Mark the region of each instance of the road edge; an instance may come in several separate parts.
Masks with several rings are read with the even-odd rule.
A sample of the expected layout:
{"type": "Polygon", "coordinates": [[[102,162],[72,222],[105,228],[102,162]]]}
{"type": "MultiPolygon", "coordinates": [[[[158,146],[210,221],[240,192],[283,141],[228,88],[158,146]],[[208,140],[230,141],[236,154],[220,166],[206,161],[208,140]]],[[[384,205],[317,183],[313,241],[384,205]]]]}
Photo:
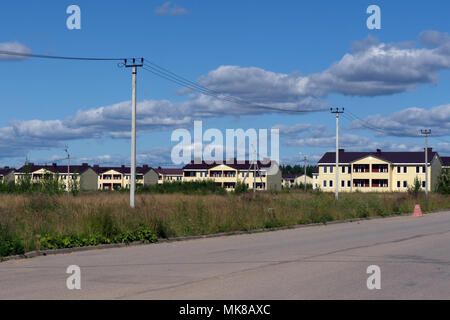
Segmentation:
{"type": "MultiPolygon", "coordinates": [[[[296,229],[311,227],[355,222],[389,218],[398,217],[412,216],[412,213],[405,213],[401,214],[395,214],[383,216],[376,216],[361,218],[355,218],[331,221],[322,223],[316,223],[268,228],[249,230],[234,231],[204,235],[178,237],[172,238],[162,238],[158,239],[154,242],[147,242],[139,241],[128,243],[102,244],[103,245],[68,248],[37,251],[31,251],[24,254],[4,257],[0,257],[0,263],[8,261],[29,259],[34,257],[51,255],[66,254],[88,251],[135,246],[151,245],[184,241],[232,236],[239,235],[261,233],[278,231],[296,229]]],[[[424,214],[430,214],[447,212],[450,210],[434,210],[436,211],[424,212],[424,214]]]]}

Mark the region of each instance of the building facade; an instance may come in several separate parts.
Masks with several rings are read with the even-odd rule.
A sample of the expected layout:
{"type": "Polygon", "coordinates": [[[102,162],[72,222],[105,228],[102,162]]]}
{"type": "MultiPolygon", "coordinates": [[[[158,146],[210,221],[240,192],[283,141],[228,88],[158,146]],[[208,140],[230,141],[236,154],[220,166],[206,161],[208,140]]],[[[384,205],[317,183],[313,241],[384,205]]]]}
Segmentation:
{"type": "Polygon", "coordinates": [[[305,178],[307,186],[309,184],[313,185],[313,178],[312,178],[308,176],[296,174],[283,174],[282,177],[282,187],[285,188],[291,188],[297,186],[304,185],[305,183],[305,178]]]}
{"type": "Polygon", "coordinates": [[[219,163],[207,163],[203,161],[202,163],[196,163],[192,162],[183,168],[183,176],[182,181],[185,182],[212,180],[218,185],[230,191],[234,190],[238,183],[246,185],[251,191],[255,185],[256,190],[281,190],[281,172],[277,164],[270,162],[263,163],[259,161],[257,165],[259,170],[255,170],[252,162],[246,161],[234,161],[219,163]],[[271,169],[273,163],[274,168],[271,169]]]}
{"type": "MultiPolygon", "coordinates": [[[[41,182],[50,177],[57,179],[61,184],[62,188],[67,191],[72,189],[75,184],[81,191],[111,190],[129,188],[131,179],[130,168],[125,166],[117,167],[101,167],[97,165],[90,167],[86,162],[81,165],[60,166],[54,163],[50,166],[44,165],[37,165],[30,163],[14,172],[14,179],[15,183],[19,183],[23,179],[27,178],[32,182],[41,182]]],[[[152,184],[156,184],[158,180],[158,175],[153,169],[147,166],[136,167],[136,185],[152,184]]]]}
{"type": "Polygon", "coordinates": [[[14,172],[14,179],[15,183],[19,183],[22,179],[30,179],[31,182],[41,182],[50,177],[58,180],[64,190],[68,191],[76,186],[83,190],[96,190],[95,178],[92,178],[95,174],[89,165],[86,162],[81,165],[61,166],[54,163],[51,165],[36,165],[33,163],[29,163],[14,172]]]}
{"type": "Polygon", "coordinates": [[[435,152],[430,148],[428,150],[428,186],[426,186],[425,167],[425,152],[382,152],[380,149],[375,152],[347,152],[343,149],[339,149],[339,181],[336,182],[336,169],[335,165],[336,157],[335,152],[328,152],[319,160],[317,173],[313,175],[313,187],[326,191],[334,192],[337,182],[339,192],[351,192],[355,191],[368,192],[407,192],[408,188],[414,185],[416,177],[420,182],[423,190],[433,191],[437,182],[437,178],[441,172],[442,162],[437,152],[435,152]]]}
{"type": "MultiPolygon", "coordinates": [[[[110,190],[129,189],[131,182],[131,168],[123,165],[119,167],[101,167],[97,165],[94,165],[93,168],[97,175],[97,190],[110,190]]],[[[154,169],[146,165],[140,167],[136,167],[136,187],[147,185],[156,184],[158,181],[158,175],[154,169]]]]}
{"type": "Polygon", "coordinates": [[[161,184],[169,182],[182,182],[183,180],[183,169],[173,168],[160,168],[160,167],[156,169],[155,170],[158,175],[158,184],[161,184]]]}
{"type": "Polygon", "coordinates": [[[14,182],[14,174],[15,170],[16,169],[5,166],[4,168],[0,168],[0,183],[7,183],[14,182]]]}
{"type": "Polygon", "coordinates": [[[442,169],[449,170],[450,170],[450,157],[441,157],[442,167],[442,169]]]}

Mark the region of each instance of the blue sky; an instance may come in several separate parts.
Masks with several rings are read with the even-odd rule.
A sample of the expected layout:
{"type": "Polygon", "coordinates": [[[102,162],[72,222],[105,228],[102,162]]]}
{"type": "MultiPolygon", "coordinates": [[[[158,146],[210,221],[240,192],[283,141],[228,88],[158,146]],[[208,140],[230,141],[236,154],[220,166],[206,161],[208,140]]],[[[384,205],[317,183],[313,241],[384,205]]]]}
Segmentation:
{"type": "MultiPolygon", "coordinates": [[[[444,155],[450,154],[450,40],[449,1],[415,1],[197,1],[193,0],[116,2],[112,1],[17,1],[4,3],[0,12],[0,49],[7,44],[38,54],[103,57],[144,57],[189,79],[199,81],[209,88],[251,101],[277,106],[285,105],[294,110],[324,107],[343,107],[365,122],[351,121],[350,114],[341,123],[342,144],[347,150],[421,150],[424,141],[415,134],[422,128],[431,128],[436,136],[430,138],[430,145],[444,155]],[[381,7],[381,30],[368,30],[366,9],[371,3],[381,7]],[[68,30],[66,8],[74,3],[81,8],[81,30],[68,30]],[[367,126],[381,128],[384,132],[368,130],[367,126]]],[[[116,62],[81,62],[32,59],[13,60],[0,56],[1,113],[0,124],[0,165],[20,166],[26,158],[36,162],[45,162],[64,157],[63,146],[67,143],[76,162],[115,164],[129,163],[129,148],[127,110],[131,92],[130,70],[117,67],[116,62]]],[[[170,150],[176,143],[169,141],[172,130],[182,127],[190,129],[194,120],[204,120],[203,129],[280,128],[280,156],[285,163],[297,163],[307,154],[312,163],[334,146],[334,117],[328,112],[315,112],[306,114],[266,113],[237,106],[180,93],[180,87],[141,69],[138,76],[138,101],[142,104],[138,141],[138,162],[170,166],[170,150]]]]}

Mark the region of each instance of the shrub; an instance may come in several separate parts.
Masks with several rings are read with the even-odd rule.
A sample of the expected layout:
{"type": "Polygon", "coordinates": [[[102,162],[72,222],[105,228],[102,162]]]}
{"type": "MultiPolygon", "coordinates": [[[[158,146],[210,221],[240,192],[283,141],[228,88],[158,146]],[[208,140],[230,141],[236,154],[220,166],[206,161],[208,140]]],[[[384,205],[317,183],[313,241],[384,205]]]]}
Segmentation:
{"type": "Polygon", "coordinates": [[[441,194],[450,194],[450,170],[445,170],[444,168],[441,172],[440,176],[439,174],[437,185],[436,188],[436,192],[440,193],[441,194]]]}

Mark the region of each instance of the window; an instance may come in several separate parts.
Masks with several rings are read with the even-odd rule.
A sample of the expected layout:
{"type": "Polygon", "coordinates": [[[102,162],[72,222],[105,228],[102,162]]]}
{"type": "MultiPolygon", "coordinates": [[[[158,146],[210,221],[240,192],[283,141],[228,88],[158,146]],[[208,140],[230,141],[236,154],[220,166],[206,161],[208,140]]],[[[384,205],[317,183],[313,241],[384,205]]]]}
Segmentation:
{"type": "Polygon", "coordinates": [[[325,165],[324,169],[324,173],[327,173],[327,167],[325,165]]]}
{"type": "Polygon", "coordinates": [[[407,166],[404,166],[404,168],[403,172],[406,173],[407,173],[407,166]]]}
{"type": "Polygon", "coordinates": [[[401,182],[399,181],[397,181],[397,188],[400,188],[401,186],[401,182]]]}
{"type": "Polygon", "coordinates": [[[401,173],[401,168],[399,165],[397,168],[397,173],[401,173]]]}
{"type": "Polygon", "coordinates": [[[347,183],[347,187],[350,188],[351,186],[351,180],[348,180],[347,183]]]}
{"type": "Polygon", "coordinates": [[[426,181],[422,181],[422,188],[425,188],[426,184],[426,181]]]}
{"type": "Polygon", "coordinates": [[[426,168],[424,165],[422,168],[422,172],[425,173],[426,173],[426,168]]]}
{"type": "Polygon", "coordinates": [[[343,187],[345,187],[345,182],[343,179],[341,182],[341,187],[345,188],[343,187]]]}
{"type": "Polygon", "coordinates": [[[329,182],[329,186],[332,187],[333,187],[333,180],[330,180],[329,182]]]}
{"type": "Polygon", "coordinates": [[[342,166],[342,173],[346,174],[345,173],[345,166],[342,166]]]}
{"type": "Polygon", "coordinates": [[[325,179],[323,182],[323,186],[326,187],[327,187],[327,182],[325,179]]]}
{"type": "Polygon", "coordinates": [[[406,188],[407,188],[407,181],[403,181],[403,187],[406,188]]]}
{"type": "Polygon", "coordinates": [[[420,166],[416,166],[416,173],[420,173],[420,166]]]}
{"type": "Polygon", "coordinates": [[[330,173],[333,173],[333,166],[330,166],[330,173]]]}

